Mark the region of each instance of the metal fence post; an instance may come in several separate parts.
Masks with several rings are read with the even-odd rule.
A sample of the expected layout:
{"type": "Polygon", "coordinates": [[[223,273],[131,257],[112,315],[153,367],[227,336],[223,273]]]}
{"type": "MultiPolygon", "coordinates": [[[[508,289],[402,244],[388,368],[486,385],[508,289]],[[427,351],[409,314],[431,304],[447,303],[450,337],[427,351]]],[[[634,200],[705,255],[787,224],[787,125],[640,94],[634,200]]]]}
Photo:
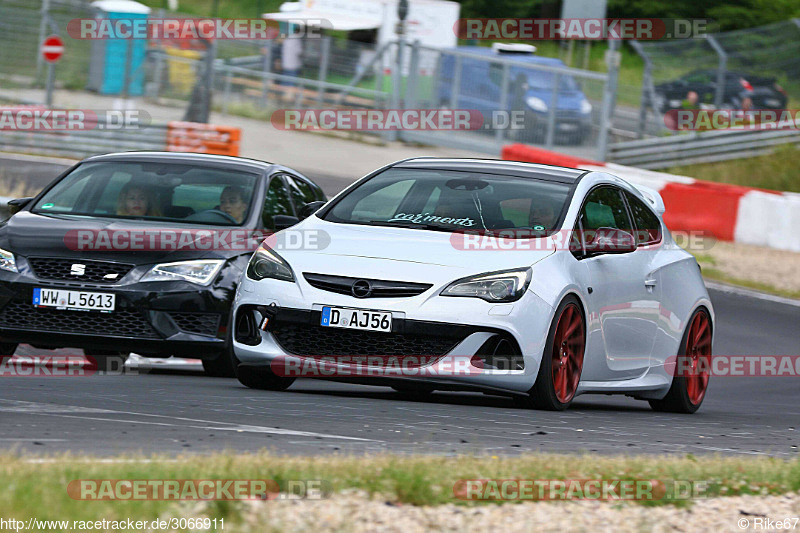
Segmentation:
{"type": "MultiPolygon", "coordinates": [[[[272,49],[269,43],[262,48],[263,52],[263,58],[262,71],[264,75],[262,78],[262,107],[266,108],[268,106],[270,75],[272,64],[272,49]]],[[[226,82],[226,96],[228,89],[227,87],[230,83],[230,70],[226,82]]]]}
{"type": "Polygon", "coordinates": [[[420,40],[415,40],[411,45],[411,51],[409,63],[409,71],[406,83],[406,104],[405,108],[410,109],[417,108],[418,92],[420,80],[419,70],[420,40]]]}
{"type": "MultiPolygon", "coordinates": [[[[398,111],[401,107],[402,95],[402,86],[403,80],[402,75],[403,57],[405,45],[405,41],[403,40],[402,33],[398,33],[396,60],[393,73],[392,96],[392,108],[398,111]]],[[[397,140],[399,135],[397,131],[389,132],[389,140],[393,141],[397,140]]]]}
{"type": "MultiPolygon", "coordinates": [[[[652,61],[648,55],[641,46],[639,42],[632,39],[629,43],[634,50],[642,59],[644,63],[644,68],[642,82],[641,100],[639,114],[639,121],[637,127],[637,139],[643,138],[646,127],[647,116],[648,98],[649,91],[652,84],[652,61]]],[[[650,105],[656,113],[659,111],[655,109],[656,102],[650,100],[650,105]]]]}
{"type": "MultiPolygon", "coordinates": [[[[508,99],[510,71],[510,67],[508,63],[504,61],[503,65],[499,110],[507,112],[509,107],[508,103],[508,99]]],[[[503,141],[505,131],[501,128],[497,128],[495,132],[495,137],[498,142],[503,141]]],[[[509,128],[512,120],[511,113],[508,113],[507,117],[506,127],[509,128]]],[[[496,126],[496,124],[492,124],[492,126],[496,126]]]]}
{"type": "MultiPolygon", "coordinates": [[[[321,43],[321,55],[318,76],[319,82],[326,82],[330,59],[331,35],[323,35],[321,43]]],[[[321,83],[318,90],[317,101],[318,105],[322,105],[325,89],[321,83]]]]}
{"type": "Polygon", "coordinates": [[[722,106],[724,95],[727,60],[727,54],[723,48],[715,38],[710,34],[706,34],[705,36],[711,46],[719,57],[719,63],[716,83],[717,85],[715,93],[715,106],[718,110],[722,106]]]}
{"type": "Polygon", "coordinates": [[[601,112],[601,118],[598,142],[598,160],[605,161],[607,156],[609,135],[612,124],[612,115],[617,88],[617,80],[619,67],[618,62],[619,58],[617,50],[619,45],[619,41],[615,39],[609,39],[609,48],[607,53],[608,77],[604,91],[603,98],[603,106],[601,112]]]}
{"type": "Polygon", "coordinates": [[[228,115],[228,107],[231,96],[232,72],[228,65],[225,65],[226,71],[223,97],[222,112],[224,115],[228,115]]]}
{"type": "MultiPolygon", "coordinates": [[[[40,12],[41,16],[39,31],[39,37],[37,43],[40,47],[46,36],[49,14],[50,0],[43,0],[40,12]]],[[[36,59],[37,63],[36,64],[37,80],[40,78],[44,62],[41,52],[40,54],[37,49],[36,59]]]]}
{"type": "Polygon", "coordinates": [[[559,86],[561,77],[561,73],[556,73],[554,76],[554,81],[551,93],[551,99],[548,114],[546,137],[545,145],[547,149],[552,149],[555,137],[556,121],[556,115],[558,99],[559,86]]]}
{"type": "Polygon", "coordinates": [[[453,77],[450,100],[450,109],[456,109],[458,105],[458,96],[460,91],[462,67],[462,55],[456,56],[453,77]]]}

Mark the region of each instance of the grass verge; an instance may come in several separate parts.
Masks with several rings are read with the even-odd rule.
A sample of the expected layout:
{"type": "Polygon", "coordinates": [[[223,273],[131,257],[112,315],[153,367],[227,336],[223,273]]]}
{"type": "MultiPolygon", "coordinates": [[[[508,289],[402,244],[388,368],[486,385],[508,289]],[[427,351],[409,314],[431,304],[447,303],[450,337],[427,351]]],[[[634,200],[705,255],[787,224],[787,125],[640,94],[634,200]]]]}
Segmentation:
{"type": "Polygon", "coordinates": [[[665,170],[669,173],[692,177],[697,179],[774,190],[790,192],[800,192],[800,174],[797,170],[800,159],[800,150],[792,145],[786,145],[767,155],[742,159],[738,159],[718,162],[675,167],[665,170]]]}
{"type": "MultiPolygon", "coordinates": [[[[164,456],[118,458],[113,461],[65,456],[43,461],[10,454],[0,455],[0,516],[22,520],[33,517],[43,520],[119,520],[124,519],[145,520],[186,515],[187,510],[198,509],[207,516],[235,524],[246,520],[247,508],[244,502],[217,501],[198,506],[197,502],[151,501],[88,501],[72,499],[67,492],[69,481],[90,479],[99,480],[225,479],[274,480],[282,489],[291,480],[320,480],[331,494],[355,489],[391,502],[425,506],[449,503],[467,503],[454,498],[453,487],[459,480],[480,479],[581,480],[625,480],[700,481],[708,487],[701,497],[782,494],[800,490],[800,459],[702,457],[601,457],[593,455],[530,455],[518,457],[446,457],[385,455],[371,456],[283,457],[264,452],[256,454],[217,453],[212,455],[171,458],[164,456]]],[[[661,500],[642,504],[688,504],[688,500],[661,500]]]]}

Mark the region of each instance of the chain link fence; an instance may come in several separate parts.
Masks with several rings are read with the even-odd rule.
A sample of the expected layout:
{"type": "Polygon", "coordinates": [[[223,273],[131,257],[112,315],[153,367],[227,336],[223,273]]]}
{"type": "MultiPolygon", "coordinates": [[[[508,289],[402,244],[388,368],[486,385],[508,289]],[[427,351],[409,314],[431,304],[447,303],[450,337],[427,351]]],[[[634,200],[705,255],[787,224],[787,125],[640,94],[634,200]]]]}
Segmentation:
{"type": "Polygon", "coordinates": [[[760,27],[707,35],[699,38],[643,42],[631,41],[632,46],[644,61],[640,115],[637,130],[638,138],[645,135],[652,120],[661,121],[663,130],[663,116],[668,110],[689,107],[747,109],[780,109],[791,106],[792,101],[800,98],[800,19],[795,19],[760,27]]]}

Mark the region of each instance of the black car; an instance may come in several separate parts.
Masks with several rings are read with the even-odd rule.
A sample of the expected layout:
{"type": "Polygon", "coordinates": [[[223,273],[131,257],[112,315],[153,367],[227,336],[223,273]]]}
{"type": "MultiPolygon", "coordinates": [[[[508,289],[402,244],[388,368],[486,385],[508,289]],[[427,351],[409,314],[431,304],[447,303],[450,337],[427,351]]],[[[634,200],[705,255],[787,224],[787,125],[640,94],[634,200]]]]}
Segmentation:
{"type": "MultiPolygon", "coordinates": [[[[738,109],[742,108],[743,98],[750,97],[752,104],[751,109],[784,109],[787,104],[788,98],[784,89],[776,82],[775,78],[761,77],[734,71],[726,71],[722,107],[738,109]]],[[[718,71],[711,69],[694,71],[676,80],[663,83],[655,86],[656,100],[655,110],[664,113],[672,109],[682,108],[689,92],[694,90],[698,95],[698,104],[708,104],[712,106],[715,102],[718,71]]]]}
{"type": "Polygon", "coordinates": [[[46,349],[66,347],[81,348],[97,361],[99,370],[121,361],[131,352],[146,356],[200,358],[206,371],[213,375],[232,375],[229,315],[240,274],[265,234],[295,224],[305,205],[319,206],[326,198],[320,188],[301,174],[283,166],[249,159],[210,155],[145,152],[112,154],[87,158],[61,175],[36,197],[14,200],[8,205],[15,214],[0,226],[0,355],[12,355],[19,342],[46,349]]]}

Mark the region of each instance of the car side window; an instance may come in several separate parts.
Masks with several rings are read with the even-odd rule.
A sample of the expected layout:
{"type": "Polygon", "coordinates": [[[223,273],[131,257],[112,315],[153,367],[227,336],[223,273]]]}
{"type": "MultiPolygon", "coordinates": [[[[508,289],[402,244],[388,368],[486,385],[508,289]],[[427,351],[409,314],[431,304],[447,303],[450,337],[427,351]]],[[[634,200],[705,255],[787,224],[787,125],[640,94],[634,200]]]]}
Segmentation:
{"type": "Polygon", "coordinates": [[[298,210],[302,207],[307,204],[321,199],[319,193],[312,188],[312,186],[303,180],[287,175],[282,176],[286,181],[293,201],[295,206],[298,210]]]}
{"type": "Polygon", "coordinates": [[[587,197],[581,213],[583,227],[584,231],[592,231],[603,227],[617,229],[632,233],[632,225],[625,206],[620,190],[614,187],[604,186],[592,191],[587,197]]]}
{"type": "Polygon", "coordinates": [[[643,202],[630,193],[624,192],[630,208],[636,229],[635,236],[637,245],[645,245],[656,244],[660,242],[662,237],[660,220],[643,202]]]}
{"type": "Polygon", "coordinates": [[[292,207],[289,195],[280,176],[274,176],[271,180],[268,186],[262,213],[262,222],[265,229],[271,230],[275,231],[274,215],[285,215],[294,216],[295,214],[292,207]]]}

